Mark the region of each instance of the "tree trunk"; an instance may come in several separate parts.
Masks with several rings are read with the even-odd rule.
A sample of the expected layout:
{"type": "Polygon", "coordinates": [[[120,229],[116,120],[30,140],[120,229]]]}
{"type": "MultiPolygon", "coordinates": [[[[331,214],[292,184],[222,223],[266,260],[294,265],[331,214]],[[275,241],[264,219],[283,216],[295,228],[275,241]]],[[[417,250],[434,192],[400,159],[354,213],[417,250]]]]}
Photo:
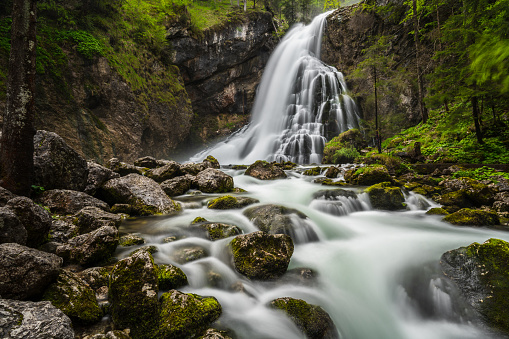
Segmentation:
{"type": "Polygon", "coordinates": [[[423,85],[422,72],[420,64],[420,51],[419,28],[419,22],[417,12],[417,0],[413,0],[413,9],[414,31],[414,38],[416,54],[416,66],[418,86],[418,104],[423,123],[427,122],[428,116],[427,112],[424,106],[423,97],[423,85]]]}
{"type": "Polygon", "coordinates": [[[377,148],[379,155],[381,152],[381,140],[379,124],[378,114],[378,110],[377,89],[377,80],[376,65],[374,68],[374,86],[375,106],[375,121],[376,135],[375,140],[377,148]]]}
{"type": "Polygon", "coordinates": [[[483,144],[484,143],[482,139],[482,133],[479,122],[479,114],[478,97],[476,96],[471,97],[472,111],[474,121],[475,129],[477,140],[479,144],[483,144]]]}
{"type": "Polygon", "coordinates": [[[2,164],[0,185],[16,194],[29,196],[32,182],[33,170],[33,154],[34,150],[33,139],[35,132],[33,124],[35,112],[35,105],[34,94],[35,90],[36,54],[36,0],[13,0],[11,47],[8,70],[7,91],[6,110],[4,116],[4,122],[0,144],[0,163],[2,164]]]}

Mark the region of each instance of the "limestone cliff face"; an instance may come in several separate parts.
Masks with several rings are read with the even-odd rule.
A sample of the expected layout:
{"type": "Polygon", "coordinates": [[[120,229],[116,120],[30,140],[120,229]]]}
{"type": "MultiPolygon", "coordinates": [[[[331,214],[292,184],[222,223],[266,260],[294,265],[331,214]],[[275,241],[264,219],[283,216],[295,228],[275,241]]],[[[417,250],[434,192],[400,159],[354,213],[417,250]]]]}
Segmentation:
{"type": "Polygon", "coordinates": [[[174,50],[173,61],[179,68],[182,74],[187,92],[191,100],[195,115],[192,123],[193,127],[187,145],[199,145],[215,137],[225,135],[246,123],[254,100],[256,87],[260,81],[263,69],[274,46],[274,42],[271,34],[274,29],[271,15],[267,12],[251,12],[246,15],[233,15],[225,24],[209,29],[199,38],[192,36],[187,30],[175,28],[171,30],[169,38],[174,50]]]}

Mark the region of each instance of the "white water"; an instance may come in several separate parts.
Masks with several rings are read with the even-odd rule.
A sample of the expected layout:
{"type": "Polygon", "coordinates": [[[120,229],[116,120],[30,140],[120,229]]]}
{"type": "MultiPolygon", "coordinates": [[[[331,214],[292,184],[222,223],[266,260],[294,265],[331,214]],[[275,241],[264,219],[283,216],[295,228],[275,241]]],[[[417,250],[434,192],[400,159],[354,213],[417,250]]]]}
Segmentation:
{"type": "MultiPolygon", "coordinates": [[[[430,205],[435,205],[420,196],[408,195],[407,202],[411,207],[408,211],[390,212],[372,210],[368,198],[361,194],[358,199],[341,197],[333,200],[334,194],[319,192],[325,189],[335,189],[310,182],[314,177],[306,177],[295,171],[288,172],[289,179],[262,181],[243,175],[242,171],[224,170],[234,177],[235,185],[249,191],[243,195],[257,198],[263,203],[274,203],[297,209],[307,215],[306,223],[314,230],[320,240],[296,244],[289,269],[303,267],[313,269],[319,277],[311,284],[288,280],[279,283],[257,282],[248,280],[233,269],[227,246],[231,238],[213,242],[208,240],[192,237],[165,244],[162,239],[186,228],[195,217],[201,216],[210,221],[221,222],[238,225],[245,233],[256,231],[256,227],[242,214],[242,210],[208,210],[203,203],[216,195],[181,196],[177,198],[187,207],[182,214],[174,217],[146,218],[123,224],[124,230],[141,233],[150,245],[158,246],[159,252],[153,254],[157,263],[170,263],[181,267],[188,276],[190,284],[181,291],[216,297],[222,305],[223,314],[214,326],[232,329],[239,339],[273,339],[304,338],[288,318],[266,306],[271,300],[281,297],[295,297],[323,307],[330,315],[338,329],[340,339],[464,339],[497,338],[495,335],[477,327],[467,308],[450,282],[444,279],[438,268],[438,262],[443,252],[476,242],[483,242],[492,237],[509,240],[509,233],[480,228],[456,227],[440,221],[439,216],[425,216],[422,201],[430,205]],[[210,256],[181,265],[175,262],[172,255],[181,246],[201,246],[210,256]],[[341,203],[344,208],[323,208],[324,201],[341,203]],[[243,285],[243,292],[233,289],[232,285],[243,285]],[[210,279],[210,271],[215,273],[214,284],[210,279]]],[[[118,249],[118,255],[121,259],[136,248],[118,249]]],[[[356,193],[359,188],[345,188],[356,193]]]]}
{"type": "Polygon", "coordinates": [[[292,161],[298,163],[320,163],[326,138],[330,138],[351,128],[358,127],[359,119],[356,106],[353,100],[346,94],[347,90],[343,75],[333,67],[326,65],[319,60],[322,35],[328,12],[317,16],[308,27],[299,23],[289,31],[272,54],[265,69],[254,104],[251,121],[249,125],[225,141],[194,156],[191,161],[197,162],[211,154],[223,164],[252,163],[257,160],[280,161],[292,161]]]}

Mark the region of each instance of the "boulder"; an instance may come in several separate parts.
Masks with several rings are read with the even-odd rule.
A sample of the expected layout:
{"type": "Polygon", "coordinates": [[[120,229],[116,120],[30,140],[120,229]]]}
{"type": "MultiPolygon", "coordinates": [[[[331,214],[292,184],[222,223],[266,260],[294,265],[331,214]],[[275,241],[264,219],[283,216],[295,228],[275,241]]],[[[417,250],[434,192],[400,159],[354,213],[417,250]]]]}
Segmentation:
{"type": "Polygon", "coordinates": [[[206,230],[207,236],[209,240],[213,241],[223,239],[241,234],[242,230],[238,226],[234,225],[227,224],[221,223],[208,223],[208,222],[200,225],[201,228],[206,230]]]}
{"type": "Polygon", "coordinates": [[[447,215],[449,214],[445,209],[438,207],[434,208],[432,208],[427,211],[426,214],[429,215],[447,215]]]}
{"type": "Polygon", "coordinates": [[[109,276],[110,274],[108,268],[104,267],[92,267],[77,273],[77,274],[87,285],[91,287],[94,291],[99,289],[102,287],[109,285],[109,276]]]}
{"type": "Polygon", "coordinates": [[[462,226],[493,226],[500,225],[500,221],[498,216],[495,212],[465,208],[464,208],[453,213],[446,215],[442,220],[452,224],[462,226]]]}
{"type": "Polygon", "coordinates": [[[134,165],[138,167],[147,168],[151,168],[149,169],[155,168],[159,166],[159,164],[156,158],[150,156],[147,156],[139,158],[138,159],[134,161],[134,165]]]}
{"type": "Polygon", "coordinates": [[[85,193],[71,190],[56,189],[43,192],[37,199],[38,202],[48,207],[52,213],[63,215],[75,214],[76,213],[85,207],[89,206],[93,206],[109,212],[110,209],[107,203],[85,193]]]}
{"type": "Polygon", "coordinates": [[[62,311],[55,307],[48,301],[35,302],[0,299],[0,312],[1,316],[0,323],[0,337],[8,339],[25,339],[29,338],[46,339],[74,339],[75,337],[71,321],[62,311]]]}
{"type": "Polygon", "coordinates": [[[306,223],[307,216],[300,211],[280,205],[267,204],[249,208],[242,213],[252,221],[254,225],[258,227],[263,232],[271,234],[285,234],[291,237],[294,243],[299,243],[318,240],[318,236],[307,222],[306,223]]]}
{"type": "Polygon", "coordinates": [[[239,209],[259,202],[259,200],[253,198],[245,197],[236,197],[229,195],[225,195],[209,201],[206,208],[213,209],[239,209]]]}
{"type": "Polygon", "coordinates": [[[132,212],[138,215],[169,214],[177,212],[181,210],[181,206],[177,203],[169,198],[155,181],[149,178],[136,174],[129,174],[123,177],[110,180],[104,184],[100,190],[100,194],[106,201],[112,205],[117,204],[126,204],[131,205],[132,212]]]}
{"type": "Polygon", "coordinates": [[[138,245],[141,245],[145,243],[145,239],[135,234],[127,234],[122,236],[121,236],[119,240],[119,245],[122,246],[126,247],[138,245]]]}
{"type": "Polygon", "coordinates": [[[135,166],[133,165],[122,162],[117,158],[112,158],[107,162],[107,167],[114,172],[118,173],[120,176],[124,176],[130,174],[143,174],[144,170],[144,168],[135,166]]]}
{"type": "Polygon", "coordinates": [[[383,182],[392,182],[392,178],[387,169],[385,165],[371,165],[355,169],[350,170],[345,173],[345,179],[347,183],[353,184],[357,185],[368,186],[383,182]]]}
{"type": "Polygon", "coordinates": [[[310,176],[317,176],[321,174],[322,168],[317,166],[318,167],[315,167],[308,169],[303,172],[303,175],[310,176]]]}
{"type": "Polygon", "coordinates": [[[220,169],[220,165],[218,161],[214,157],[209,155],[207,158],[200,163],[187,163],[181,166],[181,169],[183,173],[189,174],[195,176],[200,172],[205,170],[208,168],[220,169]]]}
{"type": "Polygon", "coordinates": [[[43,208],[35,203],[29,198],[20,196],[10,200],[6,206],[15,213],[27,232],[27,240],[26,245],[30,247],[37,247],[46,241],[48,236],[49,231],[52,224],[52,219],[50,214],[43,208]]]}
{"type": "Polygon", "coordinates": [[[253,164],[248,167],[244,174],[250,176],[254,177],[261,180],[271,180],[287,178],[287,176],[283,169],[276,164],[275,162],[269,163],[266,161],[262,161],[258,160],[253,164]]]}
{"type": "Polygon", "coordinates": [[[62,269],[55,283],[51,284],[46,290],[42,298],[44,300],[50,301],[54,306],[58,308],[74,322],[81,324],[89,324],[101,320],[103,313],[98,304],[94,292],[77,274],[67,270],[62,269]]]}
{"type": "Polygon", "coordinates": [[[194,176],[188,174],[163,181],[160,185],[164,192],[170,197],[175,196],[181,195],[188,191],[193,185],[195,180],[194,176]]]}
{"type": "MultiPolygon", "coordinates": [[[[493,204],[496,191],[495,189],[477,180],[465,177],[457,179],[447,179],[438,184],[443,187],[444,193],[448,193],[451,198],[455,196],[461,197],[461,200],[456,198],[454,202],[459,208],[468,207],[480,207],[484,205],[489,206],[493,204]]],[[[450,205],[452,204],[443,197],[439,200],[444,202],[444,204],[450,205]]]]}
{"type": "Polygon", "coordinates": [[[232,191],[234,187],[233,178],[220,170],[213,168],[207,168],[196,175],[194,186],[201,191],[207,193],[223,193],[232,191]]]}
{"type": "Polygon", "coordinates": [[[77,226],[68,222],[58,219],[52,221],[48,237],[50,242],[54,242],[62,244],[68,242],[70,239],[79,235],[79,230],[77,226]]]}
{"type": "Polygon", "coordinates": [[[162,182],[166,180],[171,179],[178,176],[182,174],[180,167],[180,164],[174,161],[170,161],[163,166],[148,170],[145,174],[148,177],[158,182],[162,182]]]}
{"type": "Polygon", "coordinates": [[[175,289],[161,295],[161,328],[160,336],[166,338],[192,338],[204,333],[210,327],[211,323],[218,319],[222,312],[221,304],[213,297],[204,297],[194,294],[188,294],[180,292],[175,289]]]}
{"type": "Polygon", "coordinates": [[[233,253],[234,265],[236,270],[250,279],[259,280],[272,280],[281,277],[287,270],[294,247],[292,240],[289,236],[282,234],[272,235],[259,231],[243,235],[239,235],[230,242],[230,247],[233,253]]]}
{"type": "Polygon", "coordinates": [[[332,320],[326,311],[325,311],[319,306],[309,304],[303,300],[286,297],[273,300],[270,304],[273,308],[283,311],[305,335],[308,339],[328,339],[339,338],[338,332],[332,320]]]}
{"type": "Polygon", "coordinates": [[[21,245],[26,245],[27,241],[28,234],[25,228],[19,219],[14,212],[10,209],[6,207],[0,207],[0,243],[17,243],[21,245]]]}
{"type": "Polygon", "coordinates": [[[89,171],[87,180],[87,184],[84,190],[84,192],[88,194],[94,196],[99,187],[100,187],[107,181],[111,179],[120,177],[121,175],[105,167],[94,162],[88,162],[88,167],[89,171]]]}
{"type": "Polygon", "coordinates": [[[27,299],[41,295],[48,285],[52,283],[57,278],[62,262],[61,258],[53,254],[44,252],[13,243],[0,244],[0,294],[3,298],[16,299],[27,299]]]}
{"type": "Polygon", "coordinates": [[[334,166],[330,166],[326,171],[325,173],[325,177],[330,178],[337,178],[341,171],[338,167],[334,166]]]}
{"type": "Polygon", "coordinates": [[[159,289],[166,290],[170,290],[179,288],[188,284],[187,276],[185,274],[181,269],[173,265],[169,264],[161,264],[157,266],[157,272],[159,287],[159,289]]]}
{"type": "Polygon", "coordinates": [[[145,251],[139,251],[126,258],[116,263],[110,275],[110,282],[109,297],[111,304],[110,310],[112,318],[116,326],[120,328],[131,328],[131,335],[135,338],[149,338],[156,337],[159,324],[160,305],[158,299],[158,285],[157,268],[153,261],[152,255],[145,251]]]}
{"type": "Polygon", "coordinates": [[[55,133],[39,130],[34,137],[34,176],[33,181],[34,185],[43,187],[47,190],[56,189],[66,189],[78,191],[83,191],[87,185],[88,171],[88,166],[87,161],[74,150],[66,144],[64,140],[55,133]]]}
{"type": "Polygon", "coordinates": [[[0,207],[2,207],[10,200],[16,197],[16,195],[12,193],[8,190],[0,186],[0,207]]]}
{"type": "Polygon", "coordinates": [[[74,237],[64,244],[57,247],[56,251],[57,255],[61,256],[68,263],[72,263],[87,266],[103,261],[111,257],[115,251],[118,244],[118,231],[116,227],[110,226],[104,226],[94,231],[74,237]]]}
{"type": "Polygon", "coordinates": [[[228,335],[227,331],[221,331],[216,329],[210,328],[205,331],[205,333],[201,336],[197,338],[200,339],[232,339],[232,337],[228,335]]]}
{"type": "Polygon", "coordinates": [[[373,209],[390,210],[397,210],[406,209],[405,199],[401,190],[399,187],[392,186],[390,182],[382,182],[368,187],[365,191],[369,196],[373,209]]]}
{"type": "Polygon", "coordinates": [[[199,246],[185,246],[177,249],[172,253],[172,257],[177,263],[182,264],[193,261],[203,258],[207,257],[208,255],[207,251],[203,248],[199,246]]]}
{"type": "Polygon", "coordinates": [[[480,316],[487,325],[494,327],[505,332],[509,332],[509,243],[498,239],[490,239],[482,244],[476,243],[447,252],[440,258],[440,265],[444,274],[456,284],[467,301],[480,316]]]}
{"type": "Polygon", "coordinates": [[[119,227],[122,221],[122,219],[119,215],[107,212],[97,207],[91,206],[87,206],[74,215],[73,216],[73,222],[79,229],[80,234],[88,233],[97,229],[104,226],[108,226],[119,227]]]}

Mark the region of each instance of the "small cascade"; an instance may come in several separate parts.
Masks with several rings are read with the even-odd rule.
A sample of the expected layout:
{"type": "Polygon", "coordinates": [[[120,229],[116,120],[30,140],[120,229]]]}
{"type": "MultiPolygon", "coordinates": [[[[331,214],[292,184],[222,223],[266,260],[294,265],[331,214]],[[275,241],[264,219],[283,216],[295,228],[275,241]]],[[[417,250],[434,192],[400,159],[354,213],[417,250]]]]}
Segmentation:
{"type": "Polygon", "coordinates": [[[369,210],[370,208],[369,204],[364,201],[359,199],[357,195],[352,191],[341,189],[334,190],[325,190],[319,191],[314,194],[314,200],[311,202],[310,207],[323,212],[334,215],[339,216],[347,215],[354,212],[369,210]]]}
{"type": "Polygon", "coordinates": [[[321,162],[323,151],[326,141],[346,130],[359,127],[359,113],[353,100],[347,93],[347,87],[342,74],[336,69],[323,63],[319,58],[323,31],[329,12],[318,16],[307,26],[299,24],[291,29],[272,54],[265,69],[251,114],[252,118],[249,125],[223,142],[192,157],[190,161],[200,161],[210,154],[217,158],[222,164],[237,163],[251,163],[257,160],[278,161],[290,161],[301,164],[321,162]]]}

